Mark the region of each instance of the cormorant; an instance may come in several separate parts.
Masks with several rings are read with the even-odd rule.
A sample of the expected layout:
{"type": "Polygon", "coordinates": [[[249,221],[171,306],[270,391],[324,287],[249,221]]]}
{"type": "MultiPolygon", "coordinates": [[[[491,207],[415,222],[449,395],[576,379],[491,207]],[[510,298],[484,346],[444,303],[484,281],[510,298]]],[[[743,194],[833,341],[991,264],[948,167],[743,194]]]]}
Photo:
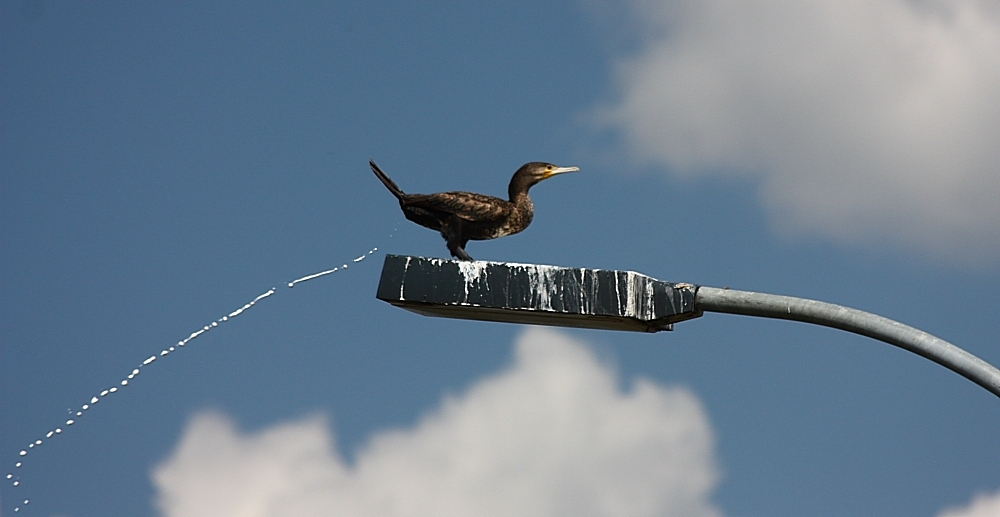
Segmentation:
{"type": "Polygon", "coordinates": [[[528,227],[533,218],[533,204],[527,191],[535,184],[558,174],[579,171],[579,167],[558,167],[550,163],[532,162],[525,164],[513,175],[508,188],[509,200],[475,193],[463,192],[447,192],[432,194],[406,194],[371,160],[370,166],[374,173],[398,200],[406,218],[420,225],[440,232],[452,256],[468,261],[473,260],[464,249],[469,240],[487,240],[518,233],[528,227]]]}

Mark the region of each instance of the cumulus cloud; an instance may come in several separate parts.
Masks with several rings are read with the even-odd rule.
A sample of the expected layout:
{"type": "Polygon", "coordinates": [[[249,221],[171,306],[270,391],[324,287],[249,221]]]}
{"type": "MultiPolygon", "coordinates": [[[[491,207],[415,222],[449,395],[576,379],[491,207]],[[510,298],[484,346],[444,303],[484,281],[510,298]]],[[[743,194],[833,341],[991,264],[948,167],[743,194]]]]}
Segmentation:
{"type": "Polygon", "coordinates": [[[642,163],[664,166],[679,177],[709,174],[750,175],[758,180],[761,199],[781,232],[822,234],[842,242],[884,241],[932,256],[969,263],[995,263],[1000,257],[1000,88],[1000,5],[984,0],[845,0],[738,2],[722,0],[634,0],[635,32],[640,38],[638,50],[617,63],[619,97],[596,115],[606,127],[618,128],[631,154],[642,163]]]}
{"type": "Polygon", "coordinates": [[[331,431],[321,417],[281,424],[255,433],[241,433],[226,416],[207,412],[192,419],[175,451],[152,472],[160,510],[165,517],[257,517],[286,515],[415,516],[517,516],[599,515],[719,517],[720,512],[709,500],[718,478],[710,422],[696,397],[683,388],[661,386],[640,377],[623,390],[612,366],[599,362],[588,348],[553,330],[529,329],[517,340],[514,364],[495,376],[482,379],[459,396],[449,396],[411,428],[392,430],[375,435],[349,466],[337,452],[331,431]]]}
{"type": "Polygon", "coordinates": [[[938,517],[1000,517],[1000,492],[992,494],[982,494],[977,496],[968,506],[960,508],[953,508],[940,513],[938,517]]]}

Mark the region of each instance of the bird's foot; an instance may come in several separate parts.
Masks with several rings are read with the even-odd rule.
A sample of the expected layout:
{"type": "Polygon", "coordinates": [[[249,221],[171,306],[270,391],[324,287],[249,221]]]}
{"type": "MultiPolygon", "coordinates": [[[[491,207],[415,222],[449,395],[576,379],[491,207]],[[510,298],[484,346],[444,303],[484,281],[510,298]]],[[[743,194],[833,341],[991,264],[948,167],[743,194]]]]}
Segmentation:
{"type": "Polygon", "coordinates": [[[475,261],[462,247],[457,247],[454,251],[453,249],[451,254],[460,260],[465,261],[475,261]]]}

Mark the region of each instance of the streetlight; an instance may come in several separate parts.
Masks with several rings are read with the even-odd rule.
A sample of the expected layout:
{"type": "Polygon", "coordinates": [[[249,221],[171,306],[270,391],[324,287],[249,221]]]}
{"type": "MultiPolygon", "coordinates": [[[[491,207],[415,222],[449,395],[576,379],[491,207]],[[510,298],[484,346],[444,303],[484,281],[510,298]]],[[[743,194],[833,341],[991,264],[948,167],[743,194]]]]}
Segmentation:
{"type": "Polygon", "coordinates": [[[957,346],[914,328],[881,316],[834,304],[794,297],[661,281],[635,272],[573,268],[528,264],[459,261],[395,255],[386,255],[376,298],[426,316],[583,328],[653,332],[672,329],[675,323],[699,317],[705,312],[713,312],[792,320],[835,328],[862,335],[897,346],[943,365],[1000,397],[1000,370],[957,346]]]}

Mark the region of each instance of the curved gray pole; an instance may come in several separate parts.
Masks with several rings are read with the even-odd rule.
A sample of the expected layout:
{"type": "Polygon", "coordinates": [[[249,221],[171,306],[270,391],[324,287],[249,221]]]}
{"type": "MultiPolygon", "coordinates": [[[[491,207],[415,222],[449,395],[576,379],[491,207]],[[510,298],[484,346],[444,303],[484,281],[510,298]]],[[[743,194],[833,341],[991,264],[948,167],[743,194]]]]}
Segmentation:
{"type": "Polygon", "coordinates": [[[890,319],[862,311],[834,304],[794,297],[702,286],[697,288],[695,306],[697,310],[705,311],[792,320],[826,326],[862,335],[894,345],[922,356],[958,373],[1000,397],[1000,370],[979,358],[954,345],[927,333],[890,319]]]}

